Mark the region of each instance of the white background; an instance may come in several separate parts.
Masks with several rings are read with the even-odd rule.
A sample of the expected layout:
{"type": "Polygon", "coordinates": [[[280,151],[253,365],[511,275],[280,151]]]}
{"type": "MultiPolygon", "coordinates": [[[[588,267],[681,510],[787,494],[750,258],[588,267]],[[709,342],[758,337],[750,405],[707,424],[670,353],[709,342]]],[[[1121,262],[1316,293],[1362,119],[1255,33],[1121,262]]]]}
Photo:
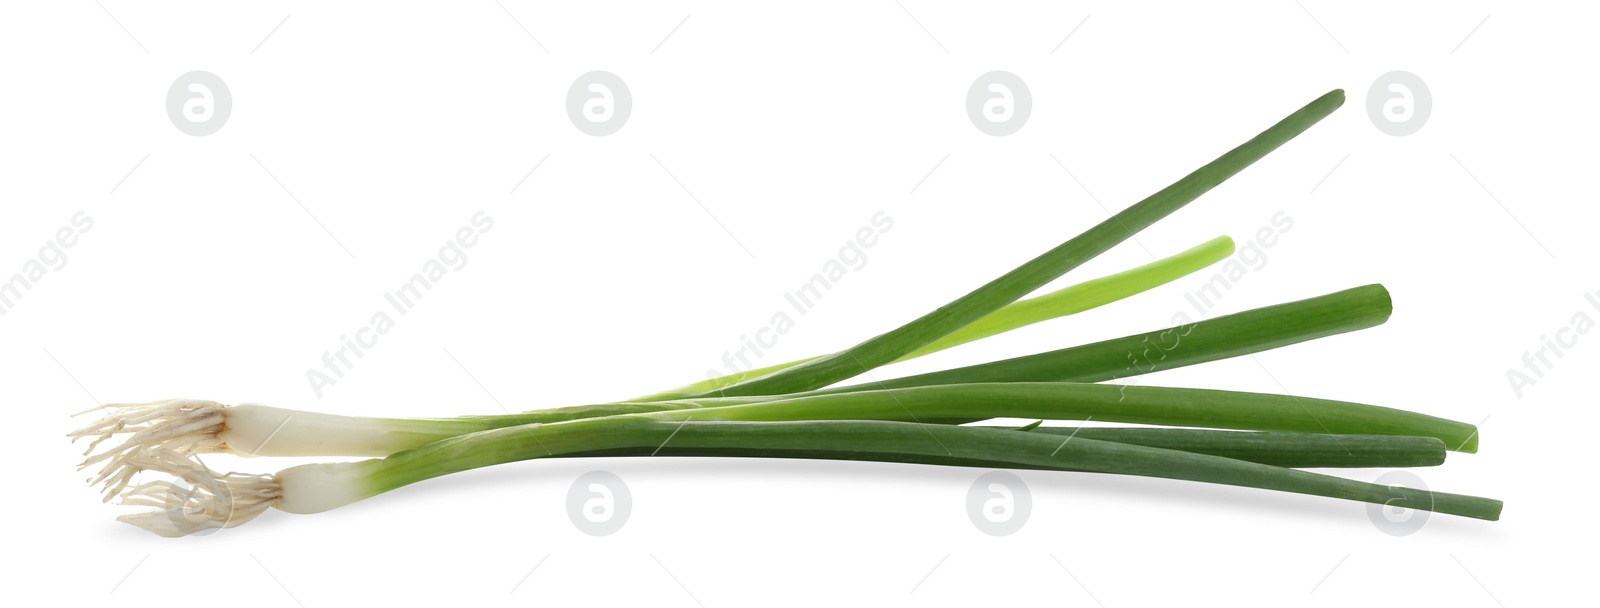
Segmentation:
{"type": "MultiPolygon", "coordinates": [[[[0,154],[0,277],[17,273],[80,210],[94,219],[66,259],[0,318],[5,403],[11,405],[5,514],[18,564],[2,570],[8,596],[129,605],[335,606],[364,603],[746,605],[1039,603],[1118,607],[1192,601],[1251,605],[1379,603],[1533,607],[1579,592],[1592,572],[1579,557],[1596,539],[1587,495],[1599,335],[1585,335],[1518,399],[1505,374],[1580,312],[1600,319],[1583,294],[1600,290],[1590,174],[1596,165],[1593,8],[1572,4],[1254,2],[1203,8],[1176,3],[950,4],[915,1],[758,6],[692,2],[570,8],[510,0],[439,5],[260,3],[245,8],[104,1],[9,4],[0,13],[5,92],[0,154]],[[1482,450],[1418,472],[1432,489],[1504,498],[1505,518],[1496,524],[1436,515],[1410,537],[1382,534],[1361,504],[1158,480],[1025,471],[1034,512],[1016,535],[982,535],[964,512],[968,486],[984,471],[844,463],[660,460],[525,462],[435,480],[315,517],[272,512],[224,534],[169,541],[117,522],[75,471],[67,414],[99,404],[183,396],[360,415],[461,415],[619,399],[696,380],[757,329],[877,211],[894,218],[893,230],[762,361],[767,364],[837,349],[923,314],[1137,201],[1333,87],[1350,92],[1343,110],[1165,222],[1064,278],[1062,284],[1130,267],[1226,233],[1243,244],[1281,210],[1294,225],[1205,317],[1381,282],[1395,295],[1393,320],[1376,329],[1146,378],[1145,383],[1280,392],[1398,406],[1482,425],[1482,450]],[[469,256],[319,400],[305,377],[479,210],[495,221],[469,256]],[[612,537],[580,534],[564,513],[567,486],[589,470],[613,471],[632,489],[632,518],[612,537]],[[573,79],[594,69],[614,72],[632,89],[633,115],[616,135],[594,138],[575,129],[563,105],[573,79]],[[1016,73],[1032,91],[1033,115],[1015,135],[994,138],[975,129],[963,105],[973,79],[994,69],[1016,73]],[[232,116],[217,134],[194,138],[175,129],[163,106],[168,86],[192,69],[216,73],[233,93],[232,116]],[[1433,110],[1422,130],[1405,138],[1382,134],[1365,114],[1367,87],[1393,69],[1417,73],[1432,91],[1433,110]]],[[[1029,353],[1166,326],[1210,271],[1109,307],[877,372],[879,379],[1029,353]]],[[[268,473],[290,462],[217,460],[217,465],[268,473]]],[[[1369,481],[1385,470],[1341,471],[1369,481]]]]}

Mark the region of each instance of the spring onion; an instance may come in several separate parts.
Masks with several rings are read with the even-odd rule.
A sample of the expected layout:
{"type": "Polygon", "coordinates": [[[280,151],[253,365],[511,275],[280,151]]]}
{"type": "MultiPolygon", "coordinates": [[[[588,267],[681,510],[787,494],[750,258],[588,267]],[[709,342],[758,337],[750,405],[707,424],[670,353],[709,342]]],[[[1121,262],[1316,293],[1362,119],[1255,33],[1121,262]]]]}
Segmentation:
{"type": "Polygon", "coordinates": [[[1475,426],[1404,410],[1325,399],[1205,389],[1093,383],[1246,354],[1382,324],[1392,312],[1387,290],[1372,285],[1161,330],[1023,357],[857,386],[827,387],[880,366],[1115,301],[1172,280],[1229,255],[1233,243],[1223,237],[1162,261],[1031,299],[1019,300],[1179,209],[1320,121],[1344,102],[1342,90],[1326,94],[1193,173],[1021,266],[910,323],[835,353],[691,385],[635,400],[492,416],[427,419],[359,418],[252,405],[226,406],[210,401],[178,400],[123,406],[70,436],[92,439],[84,466],[102,465],[92,480],[124,504],[155,509],[118,518],[166,536],[239,525],[272,508],[294,513],[321,512],[441,475],[509,462],[541,458],[660,455],[812,458],[1126,474],[1257,488],[1418,509],[1488,520],[1498,519],[1503,503],[1492,499],[1367,483],[1306,471],[1294,467],[1430,466],[1442,463],[1447,451],[1476,452],[1479,440],[1475,426]],[[349,455],[374,457],[363,461],[299,465],[272,474],[216,473],[197,460],[208,451],[264,456],[349,455]],[[1020,429],[961,425],[998,416],[1041,420],[1020,429]],[[1157,426],[1147,427],[1043,427],[1044,419],[1157,426]],[[177,479],[138,482],[146,471],[177,479]]]}
{"type": "MultiPolygon", "coordinates": [[[[472,416],[450,419],[403,419],[342,416],[248,404],[231,407],[211,401],[183,399],[108,406],[109,415],[69,435],[75,439],[92,437],[88,452],[115,436],[124,438],[119,443],[83,461],[82,466],[106,463],[93,481],[117,490],[138,471],[123,456],[141,449],[162,448],[186,454],[225,452],[264,456],[382,456],[457,435],[500,427],[723,404],[764,402],[780,397],[695,399],[692,403],[667,401],[629,402],[562,407],[501,416],[472,416]]],[[[1391,315],[1389,295],[1380,285],[1371,285],[1290,303],[1261,308],[1186,325],[997,362],[860,385],[805,393],[813,395],[983,382],[1094,381],[1126,377],[1249,353],[1381,324],[1391,315]]]]}
{"type": "MultiPolygon", "coordinates": [[[[1288,468],[1336,468],[1437,466],[1445,462],[1447,451],[1444,442],[1432,437],[1273,432],[1247,432],[1184,428],[1036,426],[1021,430],[1065,439],[1072,438],[1091,439],[1204,454],[1288,468]]],[[[818,458],[984,467],[1039,468],[1020,464],[965,460],[934,455],[926,456],[873,452],[848,453],[818,450],[759,448],[678,448],[669,443],[663,446],[591,451],[562,455],[568,457],[669,456],[775,458],[818,458]]]]}

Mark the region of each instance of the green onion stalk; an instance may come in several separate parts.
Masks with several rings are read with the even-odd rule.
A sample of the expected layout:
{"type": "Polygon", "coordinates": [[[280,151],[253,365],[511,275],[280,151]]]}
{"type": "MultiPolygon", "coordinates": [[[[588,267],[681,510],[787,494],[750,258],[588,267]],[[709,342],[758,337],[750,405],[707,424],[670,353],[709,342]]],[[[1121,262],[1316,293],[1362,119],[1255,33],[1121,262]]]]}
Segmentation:
{"type": "MultiPolygon", "coordinates": [[[[183,453],[160,448],[130,453],[130,466],[172,475],[188,483],[150,482],[126,488],[127,479],[112,479],[125,504],[156,507],[155,511],[121,518],[158,533],[176,536],[194,531],[176,524],[226,527],[242,523],[270,506],[294,513],[316,513],[450,472],[528,459],[671,449],[687,455],[763,455],[976,466],[998,466],[1130,474],[1253,487],[1404,506],[1485,519],[1498,517],[1499,502],[1455,495],[1385,491],[1380,486],[1298,471],[1241,455],[1252,441],[1271,458],[1321,466],[1314,452],[1342,450],[1357,465],[1375,464],[1356,457],[1357,450],[1373,451],[1391,459],[1438,463],[1447,445],[1475,446],[1476,429],[1471,425],[1383,407],[1288,396],[1197,389],[1049,382],[948,385],[805,396],[721,405],[691,402],[678,409],[502,427],[429,440],[433,420],[393,420],[389,435],[426,443],[368,461],[297,466],[272,475],[214,474],[183,453]],[[1056,420],[1083,420],[1289,433],[1256,439],[1256,433],[1172,434],[1176,429],[1081,429],[1063,436],[1035,428],[1003,429],[922,423],[918,420],[967,417],[1014,417],[1056,420]],[[1035,451],[1042,440],[1057,446],[1048,459],[1035,451]],[[944,438],[973,449],[950,448],[944,438]]],[[[323,422],[298,438],[318,444],[341,441],[337,424],[323,422]]],[[[293,455],[293,449],[273,448],[273,455],[293,455]]],[[[286,418],[275,425],[279,432],[294,420],[286,418]]]]}
{"type": "MultiPolygon", "coordinates": [[[[1378,284],[1113,339],[989,364],[977,365],[863,385],[783,396],[710,398],[598,404],[547,409],[515,414],[431,419],[405,419],[345,416],[251,404],[228,406],[213,401],[184,399],[107,406],[111,414],[71,434],[75,438],[93,438],[87,452],[116,437],[121,440],[84,461],[81,466],[102,465],[92,482],[103,485],[107,501],[124,489],[141,469],[132,457],[143,450],[160,449],[184,454],[227,453],[250,456],[339,456],[380,457],[457,435],[510,426],[741,403],[761,403],[779,399],[980,383],[1043,382],[1089,382],[1130,377],[1269,349],[1378,325],[1388,319],[1392,310],[1388,292],[1378,284]]],[[[1363,434],[1390,434],[1395,425],[1373,424],[1372,428],[1349,428],[1343,432],[1363,434]]],[[[1474,435],[1451,446],[1463,451],[1476,449],[1474,435]]],[[[1309,400],[1279,398],[1286,407],[1297,408],[1309,400]]],[[[1396,410],[1379,410],[1399,417],[1410,414],[1396,410]]],[[[974,420],[999,416],[979,414],[974,420]]],[[[1334,433],[1314,427],[1312,432],[1334,433]]]]}
{"type": "MultiPolygon", "coordinates": [[[[187,480],[185,485],[162,482],[141,484],[128,491],[137,504],[157,509],[122,519],[164,535],[182,535],[198,527],[229,527],[240,524],[270,507],[301,514],[327,511],[407,485],[451,473],[522,460],[643,449],[794,451],[805,457],[1047,469],[1147,476],[1266,489],[1396,506],[1490,520],[1498,519],[1502,503],[1492,499],[1373,484],[1222,456],[1099,439],[1024,430],[904,422],[888,418],[991,415],[1055,419],[1080,417],[1081,405],[1030,400],[1029,393],[1058,390],[1048,385],[980,387],[958,392],[926,388],[905,389],[895,398],[868,392],[686,410],[675,410],[499,428],[451,437],[377,459],[295,466],[271,475],[212,475],[182,455],[153,456],[143,465],[187,480]],[[990,389],[998,392],[993,402],[974,403],[973,396],[990,389]],[[885,420],[845,419],[863,413],[882,416],[885,420]]],[[[1161,422],[1191,415],[1160,404],[1137,407],[1119,418],[1161,422]]],[[[1248,417],[1261,412],[1245,406],[1211,418],[1221,425],[1246,426],[1248,417]]],[[[1065,385],[1113,389],[1110,385],[1065,385]]]]}
{"type": "MultiPolygon", "coordinates": [[[[504,426],[657,410],[670,407],[641,404],[717,387],[716,382],[736,382],[737,376],[697,384],[624,403],[611,403],[547,409],[506,417],[473,417],[461,420],[436,420],[421,424],[398,420],[345,417],[251,405],[230,408],[214,401],[179,399],[130,404],[113,404],[86,412],[106,411],[107,416],[68,435],[74,439],[93,437],[81,468],[105,462],[93,483],[105,483],[110,496],[127,484],[138,469],[129,465],[128,455],[136,451],[160,448],[186,454],[228,452],[246,455],[380,456],[449,436],[504,426]],[[128,437],[99,454],[90,455],[100,444],[116,436],[128,437]]],[[[1179,253],[1130,270],[1091,280],[1013,304],[961,331],[901,359],[906,360],[1029,325],[1099,307],[1154,288],[1218,262],[1234,252],[1234,241],[1223,235],[1179,253]]]]}
{"type": "MultiPolygon", "coordinates": [[[[1063,441],[1079,438],[1130,444],[1210,455],[1288,468],[1348,468],[1436,466],[1445,463],[1447,448],[1443,442],[1433,437],[1382,435],[1345,435],[1280,432],[1247,432],[1184,428],[1040,426],[1040,421],[1015,430],[1056,437],[1063,441]]],[[[849,453],[821,450],[758,448],[707,448],[679,447],[670,443],[662,446],[595,450],[561,455],[565,457],[629,457],[652,456],[833,459],[962,466],[998,467],[994,462],[963,460],[949,457],[873,452],[849,453]]],[[[1041,468],[1014,462],[1010,468],[1041,468]]]]}
{"type": "Polygon", "coordinates": [[[1265,350],[1382,324],[1392,312],[1387,290],[1371,285],[1162,330],[1001,361],[856,386],[828,387],[873,369],[1039,322],[1108,304],[1190,274],[1233,253],[1233,243],[1224,236],[1151,264],[1030,299],[1019,300],[1176,211],[1309,128],[1344,103],[1342,90],[1324,95],[1198,170],[1029,262],[916,320],[842,351],[693,384],[632,400],[504,415],[432,419],[360,418],[251,405],[228,407],[211,401],[179,400],[114,407],[109,416],[70,435],[93,439],[86,454],[111,438],[121,439],[82,464],[103,466],[91,482],[102,484],[106,498],[156,510],[120,518],[167,536],[242,523],[273,507],[296,514],[324,511],[439,475],[533,458],[654,455],[818,458],[1129,474],[1241,486],[1414,508],[1490,520],[1498,518],[1501,503],[1491,499],[1369,484],[1290,468],[1326,466],[1425,466],[1441,463],[1447,450],[1475,452],[1478,434],[1472,425],[1390,408],[1330,400],[1216,390],[1091,384],[1265,350]],[[263,456],[349,455],[377,457],[359,462],[302,465],[273,474],[215,473],[194,458],[207,451],[263,456]],[[1126,423],[1184,428],[977,427],[958,424],[998,417],[1126,423]],[[143,470],[176,479],[133,483],[143,470]]]}

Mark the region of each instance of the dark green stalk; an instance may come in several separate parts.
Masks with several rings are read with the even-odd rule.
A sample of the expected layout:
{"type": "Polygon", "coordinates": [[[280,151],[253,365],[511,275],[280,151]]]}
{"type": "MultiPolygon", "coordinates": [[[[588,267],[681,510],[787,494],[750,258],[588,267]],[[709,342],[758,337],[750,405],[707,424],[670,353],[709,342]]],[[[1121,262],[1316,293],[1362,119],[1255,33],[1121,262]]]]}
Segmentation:
{"type": "Polygon", "coordinates": [[[1385,287],[1374,284],[1303,300],[1261,308],[1159,330],[1064,349],[971,366],[808,393],[821,394],[982,382],[1029,382],[1052,381],[1093,382],[1123,378],[1259,352],[1324,337],[1381,325],[1392,315],[1392,303],[1385,287]]]}
{"type": "MultiPolygon", "coordinates": [[[[1340,468],[1437,466],[1445,461],[1447,451],[1442,441],[1431,437],[1372,435],[1331,435],[1307,433],[1251,432],[1166,428],[1037,427],[1030,432],[1054,436],[1060,440],[1091,439],[1203,454],[1289,468],[1340,468]]],[[[842,453],[835,451],[776,449],[764,447],[744,448],[687,448],[669,445],[656,448],[643,447],[573,453],[562,457],[623,457],[652,456],[839,459],[959,466],[1041,468],[1014,464],[961,460],[943,456],[925,456],[872,452],[842,453]]]]}
{"type": "Polygon", "coordinates": [[[1179,209],[1301,133],[1341,106],[1345,98],[1342,89],[1323,95],[1255,137],[1158,192],[1010,272],[916,320],[850,348],[790,368],[697,396],[739,396],[786,394],[818,389],[890,363],[1039,289],[1065,273],[1104,252],[1179,209]]]}
{"type": "Polygon", "coordinates": [[[1247,432],[1176,428],[1119,428],[1037,427],[1030,432],[1066,437],[1084,438],[1206,454],[1277,466],[1296,468],[1345,468],[1437,466],[1445,461],[1447,449],[1443,442],[1434,437],[1278,432],[1247,432]]]}
{"type": "Polygon", "coordinates": [[[1053,435],[1002,429],[875,421],[802,422],[679,422],[634,415],[485,431],[448,439],[376,460],[339,465],[363,472],[359,496],[371,496],[425,479],[496,464],[596,450],[654,448],[669,444],[677,448],[805,450],[839,453],[844,456],[863,453],[940,457],[987,463],[1166,478],[1265,489],[1382,504],[1490,520],[1498,519],[1502,502],[1490,499],[1369,483],[1203,454],[1081,438],[1064,441],[1053,435]]]}
{"type": "Polygon", "coordinates": [[[783,398],[926,386],[989,382],[1092,382],[1129,377],[1259,352],[1320,338],[1381,325],[1392,315],[1390,295],[1382,285],[1373,284],[1298,301],[1274,305],[1187,324],[1094,343],[988,363],[863,384],[781,396],[695,399],[691,402],[678,401],[584,405],[534,411],[507,416],[485,416],[475,430],[540,422],[553,422],[625,413],[641,413],[740,403],[761,402],[783,398]]]}
{"type": "Polygon", "coordinates": [[[1050,382],[1042,383],[986,383],[932,386],[796,397],[760,403],[657,412],[637,416],[668,420],[725,421],[875,420],[921,421],[971,418],[975,416],[1111,422],[1137,424],[1306,433],[1424,436],[1437,438],[1455,451],[1476,452],[1478,439],[1476,426],[1408,411],[1358,403],[1282,395],[1205,389],[1050,382]]]}

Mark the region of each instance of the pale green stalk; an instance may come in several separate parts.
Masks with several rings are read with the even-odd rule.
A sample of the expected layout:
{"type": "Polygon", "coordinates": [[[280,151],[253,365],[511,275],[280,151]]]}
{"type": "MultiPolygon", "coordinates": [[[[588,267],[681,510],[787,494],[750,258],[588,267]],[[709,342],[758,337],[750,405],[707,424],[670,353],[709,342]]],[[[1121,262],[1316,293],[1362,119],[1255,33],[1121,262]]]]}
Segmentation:
{"type": "MultiPolygon", "coordinates": [[[[1048,320],[1076,314],[1124,299],[1189,275],[1233,254],[1236,246],[1228,236],[1219,236],[1185,251],[1129,270],[1079,283],[1036,297],[1015,302],[930,344],[899,358],[894,362],[902,362],[1048,320]]],[[[820,355],[812,357],[734,373],[689,384],[677,388],[630,400],[634,402],[659,401],[706,393],[817,359],[820,355]]]]}

